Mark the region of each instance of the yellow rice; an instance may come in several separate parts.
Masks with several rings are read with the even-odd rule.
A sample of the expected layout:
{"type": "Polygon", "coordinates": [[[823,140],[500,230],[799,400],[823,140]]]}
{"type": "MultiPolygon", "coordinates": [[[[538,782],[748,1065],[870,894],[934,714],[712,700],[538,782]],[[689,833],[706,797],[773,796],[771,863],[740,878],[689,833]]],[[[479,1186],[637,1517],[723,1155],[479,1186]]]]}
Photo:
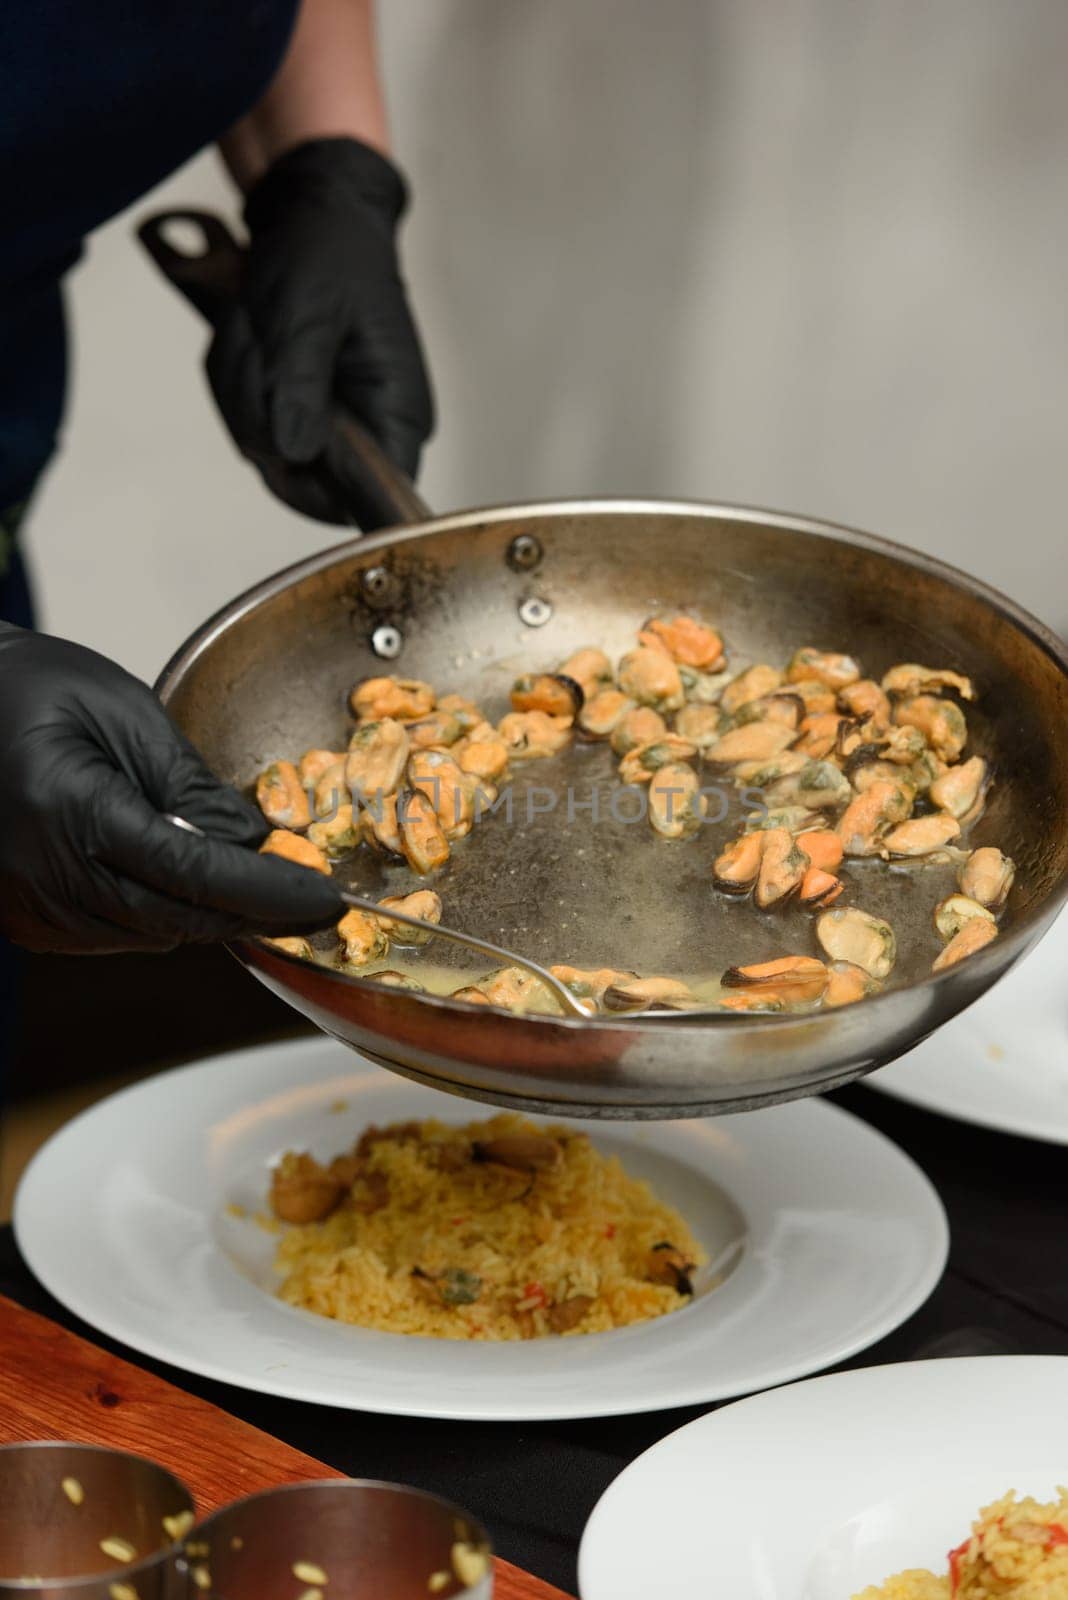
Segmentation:
{"type": "Polygon", "coordinates": [[[667,1241],[697,1266],[708,1259],[678,1212],[658,1201],[647,1184],[629,1177],[618,1160],[599,1153],[585,1135],[564,1127],[540,1129],[511,1113],[461,1127],[429,1122],[385,1131],[364,1144],[361,1173],[339,1209],[323,1221],[284,1228],[276,1264],[285,1277],[279,1293],[286,1302],[334,1319],[394,1333],[452,1339],[513,1340],[553,1334],[552,1307],[587,1296],[591,1303],[570,1333],[592,1333],[639,1323],[677,1310],[689,1302],[674,1285],[648,1281],[650,1251],[667,1241]],[[470,1159],[473,1143],[539,1132],[551,1134],[563,1149],[555,1169],[526,1172],[470,1159]],[[479,1285],[474,1303],[443,1304],[441,1285],[479,1285]],[[373,1185],[379,1209],[357,1208],[373,1185]]]}
{"type": "Polygon", "coordinates": [[[937,1577],[931,1572],[920,1569],[910,1569],[894,1576],[878,1587],[868,1587],[855,1596],[853,1600],[950,1600],[950,1586],[948,1578],[937,1577]]]}
{"type": "Polygon", "coordinates": [[[929,1572],[916,1570],[900,1573],[879,1587],[866,1588],[853,1600],[1068,1600],[1068,1490],[1058,1486],[1056,1501],[1043,1504],[1029,1497],[1018,1501],[1013,1490],[982,1510],[972,1527],[971,1536],[950,1554],[950,1573],[942,1579],[929,1572]]]}

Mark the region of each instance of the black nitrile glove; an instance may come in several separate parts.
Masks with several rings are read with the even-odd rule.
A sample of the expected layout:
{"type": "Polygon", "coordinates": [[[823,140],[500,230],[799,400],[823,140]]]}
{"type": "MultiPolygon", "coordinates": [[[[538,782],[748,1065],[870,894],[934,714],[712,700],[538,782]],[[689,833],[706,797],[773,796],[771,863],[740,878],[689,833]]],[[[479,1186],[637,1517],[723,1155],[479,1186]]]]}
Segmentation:
{"type": "Polygon", "coordinates": [[[238,303],[220,317],[207,360],[207,372],[216,401],[240,450],[254,462],[277,456],[297,469],[281,484],[276,473],[264,472],[270,486],[298,509],[325,520],[343,520],[339,508],[311,473],[302,472],[327,446],[331,406],[342,408],[366,425],[397,464],[413,477],[433,422],[432,397],[418,337],[400,275],[395,234],[407,197],[404,178],[384,156],[352,138],[332,138],[307,142],[280,157],[251,191],[244,211],[250,237],[238,303]]]}
{"type": "Polygon", "coordinates": [[[34,951],[65,953],[103,953],[127,950],[166,950],[188,942],[210,942],[252,933],[290,934],[325,926],[344,912],[337,890],[325,875],[254,850],[268,830],[255,807],[213,777],[147,687],[108,659],[78,645],[0,623],[0,933],[34,951]],[[165,820],[164,812],[180,815],[212,837],[197,837],[165,820]]]}

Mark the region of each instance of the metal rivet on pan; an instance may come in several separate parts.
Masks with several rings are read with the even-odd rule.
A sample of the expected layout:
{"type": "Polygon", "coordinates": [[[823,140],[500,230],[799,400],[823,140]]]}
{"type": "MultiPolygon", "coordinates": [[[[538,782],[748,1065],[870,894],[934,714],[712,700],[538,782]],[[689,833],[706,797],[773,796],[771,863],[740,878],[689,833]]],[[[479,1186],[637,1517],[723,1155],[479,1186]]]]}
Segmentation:
{"type": "Polygon", "coordinates": [[[381,609],[393,602],[397,592],[397,581],[386,566],[379,565],[365,569],[360,578],[360,588],[364,599],[371,607],[381,609]]]}
{"type": "Polygon", "coordinates": [[[547,623],[553,615],[552,605],[545,599],[538,597],[530,597],[519,604],[518,612],[519,616],[524,624],[530,627],[540,627],[547,623]]]}
{"type": "Polygon", "coordinates": [[[375,629],[371,637],[371,647],[377,656],[387,659],[393,659],[400,655],[403,645],[403,636],[399,629],[392,625],[384,624],[375,629]]]}
{"type": "Polygon", "coordinates": [[[511,541],[507,553],[508,564],[515,570],[524,571],[533,570],[541,561],[543,552],[540,542],[530,534],[520,534],[511,541]]]}

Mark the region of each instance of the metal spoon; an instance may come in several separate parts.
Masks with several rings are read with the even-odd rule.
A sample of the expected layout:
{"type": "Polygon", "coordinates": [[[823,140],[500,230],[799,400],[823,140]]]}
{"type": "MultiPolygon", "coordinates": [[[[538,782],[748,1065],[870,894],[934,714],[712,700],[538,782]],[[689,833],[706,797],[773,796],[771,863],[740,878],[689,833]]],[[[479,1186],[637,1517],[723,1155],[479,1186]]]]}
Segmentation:
{"type": "MultiPolygon", "coordinates": [[[[400,912],[390,907],[387,919],[405,924],[493,957],[499,964],[516,966],[536,976],[559,1000],[567,1015],[585,1019],[592,1015],[592,1011],[549,971],[537,963],[505,948],[446,926],[400,912]]],[[[373,900],[339,889],[339,895],[347,906],[374,915],[380,913],[381,907],[373,900]]],[[[176,814],[164,813],[165,819],[177,827],[200,837],[206,837],[203,830],[176,814]]],[[[368,978],[373,982],[373,973],[368,978]]]]}

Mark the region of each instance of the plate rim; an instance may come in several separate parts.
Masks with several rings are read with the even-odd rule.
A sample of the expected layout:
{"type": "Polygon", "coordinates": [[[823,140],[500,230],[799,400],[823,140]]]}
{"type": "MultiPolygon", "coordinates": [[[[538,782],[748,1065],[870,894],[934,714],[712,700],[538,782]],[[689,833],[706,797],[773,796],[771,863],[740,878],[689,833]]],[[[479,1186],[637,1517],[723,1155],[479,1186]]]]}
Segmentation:
{"type": "Polygon", "coordinates": [[[944,1103],[938,1103],[899,1085],[881,1084],[868,1080],[861,1080],[862,1085],[878,1094],[947,1121],[992,1131],[1006,1137],[1024,1139],[1062,1148],[1068,1147],[1068,1125],[1063,1132],[1053,1131],[1031,1123],[1029,1119],[1022,1119],[1010,1126],[991,1113],[974,1112],[970,1113],[951,1109],[944,1103]]]}
{"type": "MultiPolygon", "coordinates": [[[[151,1330],[132,1329],[120,1314],[112,1314],[109,1302],[67,1288],[48,1260],[41,1265],[33,1234],[36,1224],[27,1211],[42,1173],[60,1141],[107,1107],[153,1093],[155,1086],[209,1071],[216,1074],[272,1052],[281,1060],[290,1051],[314,1051],[325,1058],[336,1053],[339,1066],[388,1083],[390,1072],[330,1037],[301,1036],[204,1057],[173,1067],[115,1092],[84,1110],[54,1133],[36,1154],[20,1180],[13,1209],[13,1227],[19,1250],[36,1278],[53,1298],[97,1333],[136,1353],[182,1372],[244,1390],[338,1409],[448,1421],[558,1421],[641,1414],[698,1405],[716,1405],[813,1377],[871,1347],[899,1327],[926,1302],[944,1275],[951,1245],[948,1218],[939,1193],[919,1163],[888,1136],[861,1117],[818,1096],[771,1109],[772,1114],[813,1115],[866,1137],[888,1154],[908,1181],[917,1206],[925,1210],[926,1259],[909,1291],[863,1329],[827,1347],[816,1370],[810,1356],[781,1364],[766,1381],[755,1376],[752,1390],[692,1380],[674,1392],[636,1405],[633,1396],[608,1401],[544,1399],[529,1393],[522,1403],[479,1406],[436,1397],[433,1405],[398,1402],[381,1396],[327,1393],[320,1380],[243,1371],[211,1354],[175,1350],[151,1330]]],[[[608,1123],[611,1136],[626,1138],[625,1129],[649,1131],[647,1123],[608,1123]]],[[[724,1119],[680,1119],[679,1127],[724,1119]]],[[[453,1096],[442,1096],[459,1107],[476,1104],[453,1096]]],[[[735,1113],[732,1122],[756,1114],[735,1113]]],[[[729,1182],[720,1186],[734,1200],[729,1182]]]]}

